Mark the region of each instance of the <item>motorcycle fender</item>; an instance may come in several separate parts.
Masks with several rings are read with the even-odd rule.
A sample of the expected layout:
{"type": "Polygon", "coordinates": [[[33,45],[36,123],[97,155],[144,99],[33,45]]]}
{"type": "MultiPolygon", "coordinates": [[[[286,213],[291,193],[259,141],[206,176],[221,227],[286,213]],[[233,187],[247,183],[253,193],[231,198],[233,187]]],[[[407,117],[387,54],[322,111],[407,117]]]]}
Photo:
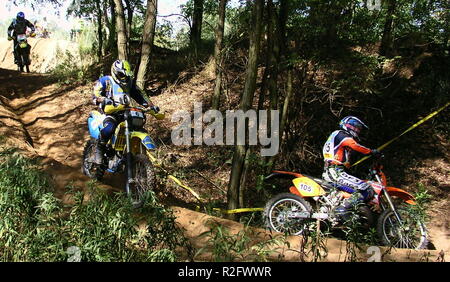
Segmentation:
{"type": "Polygon", "coordinates": [[[325,193],[324,189],[316,182],[308,177],[303,176],[293,179],[292,181],[297,191],[301,197],[314,197],[324,195],[325,193]]]}
{"type": "Polygon", "coordinates": [[[92,111],[89,116],[88,119],[88,125],[90,136],[96,139],[98,139],[100,135],[100,131],[103,127],[103,121],[106,116],[97,111],[92,111]]]}
{"type": "Polygon", "coordinates": [[[111,105],[105,105],[104,110],[105,113],[107,114],[111,114],[119,111],[123,111],[124,110],[126,106],[122,104],[115,105],[109,104],[111,105]]]}
{"type": "Polygon", "coordinates": [[[391,196],[399,197],[399,198],[403,200],[407,203],[411,205],[416,205],[415,199],[414,196],[407,192],[401,189],[393,187],[386,187],[386,192],[391,196]]]}
{"type": "Polygon", "coordinates": [[[298,173],[283,171],[274,170],[270,175],[266,176],[264,180],[268,180],[274,178],[284,178],[282,177],[293,178],[291,179],[304,176],[303,175],[298,173]]]}
{"type": "Polygon", "coordinates": [[[153,150],[156,149],[156,145],[148,134],[144,132],[136,132],[136,131],[131,133],[131,140],[135,139],[133,138],[138,138],[140,139],[142,144],[149,150],[153,150]]]}

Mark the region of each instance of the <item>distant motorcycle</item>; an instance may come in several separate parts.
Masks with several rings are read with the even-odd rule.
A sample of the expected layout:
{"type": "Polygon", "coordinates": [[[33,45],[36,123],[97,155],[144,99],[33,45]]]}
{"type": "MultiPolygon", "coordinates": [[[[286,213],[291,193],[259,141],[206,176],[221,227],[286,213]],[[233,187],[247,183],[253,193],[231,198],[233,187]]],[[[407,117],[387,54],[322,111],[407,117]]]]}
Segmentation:
{"type": "MultiPolygon", "coordinates": [[[[18,34],[16,37],[16,43],[14,47],[15,52],[17,52],[18,56],[18,60],[16,63],[18,67],[18,71],[23,72],[25,67],[26,72],[28,73],[30,72],[29,65],[31,64],[30,55],[31,46],[28,43],[26,34],[18,34]]],[[[9,38],[13,38],[12,36],[9,38]]]]}

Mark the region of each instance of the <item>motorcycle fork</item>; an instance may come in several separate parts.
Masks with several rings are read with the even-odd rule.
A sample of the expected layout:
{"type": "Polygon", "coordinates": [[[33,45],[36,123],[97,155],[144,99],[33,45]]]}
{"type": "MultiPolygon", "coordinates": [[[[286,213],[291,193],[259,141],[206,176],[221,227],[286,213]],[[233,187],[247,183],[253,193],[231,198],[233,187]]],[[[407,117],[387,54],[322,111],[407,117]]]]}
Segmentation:
{"type": "Polygon", "coordinates": [[[125,130],[126,150],[126,160],[127,172],[127,176],[126,191],[129,196],[130,191],[130,187],[129,186],[132,179],[132,155],[131,150],[130,133],[128,123],[128,115],[125,115],[125,130]]]}
{"type": "MultiPolygon", "coordinates": [[[[400,224],[401,225],[402,225],[402,221],[396,209],[390,196],[385,189],[386,187],[383,186],[382,192],[384,195],[388,203],[388,207],[392,210],[396,218],[400,224]]],[[[382,183],[381,179],[378,174],[375,174],[375,176],[377,180],[380,184],[382,183]]],[[[380,201],[380,205],[381,205],[383,209],[385,208],[380,201]]]]}

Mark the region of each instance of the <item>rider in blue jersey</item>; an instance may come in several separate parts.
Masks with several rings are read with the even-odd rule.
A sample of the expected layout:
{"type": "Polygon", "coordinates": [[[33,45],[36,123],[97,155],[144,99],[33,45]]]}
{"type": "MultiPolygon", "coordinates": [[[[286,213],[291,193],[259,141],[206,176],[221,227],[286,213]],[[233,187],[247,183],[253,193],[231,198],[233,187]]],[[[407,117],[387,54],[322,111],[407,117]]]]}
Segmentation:
{"type": "MultiPolygon", "coordinates": [[[[155,112],[159,112],[159,108],[153,105],[153,104],[150,100],[145,98],[146,94],[133,83],[132,77],[133,75],[130,64],[124,60],[117,60],[112,64],[111,71],[111,75],[102,77],[94,84],[93,103],[99,107],[102,112],[106,105],[117,104],[120,99],[117,99],[125,94],[126,94],[133,98],[136,102],[145,107],[151,107],[155,112]]],[[[103,122],[103,127],[100,132],[100,135],[95,153],[95,158],[94,163],[99,165],[102,164],[106,145],[113,134],[117,126],[123,119],[123,115],[120,113],[114,113],[112,114],[107,114],[103,122]]]]}

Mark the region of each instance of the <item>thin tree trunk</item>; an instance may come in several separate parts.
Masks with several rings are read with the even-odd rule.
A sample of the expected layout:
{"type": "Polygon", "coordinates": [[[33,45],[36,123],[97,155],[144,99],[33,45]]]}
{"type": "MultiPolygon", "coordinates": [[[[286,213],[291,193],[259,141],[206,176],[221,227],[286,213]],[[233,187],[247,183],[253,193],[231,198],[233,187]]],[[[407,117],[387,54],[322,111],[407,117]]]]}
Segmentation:
{"type": "Polygon", "coordinates": [[[97,13],[98,37],[98,48],[97,52],[98,60],[101,61],[103,53],[103,43],[102,18],[102,14],[100,6],[100,0],[96,0],[95,4],[96,4],[97,13]]]}
{"type": "Polygon", "coordinates": [[[127,33],[129,38],[131,38],[132,27],[133,13],[133,7],[131,5],[130,0],[125,0],[126,5],[127,17],[127,33]]]}
{"type": "MultiPolygon", "coordinates": [[[[246,79],[243,94],[241,98],[240,107],[244,112],[250,109],[255,92],[257,75],[257,64],[260,47],[260,41],[262,26],[262,13],[264,5],[264,0],[255,0],[255,3],[253,7],[253,26],[254,28],[250,38],[249,57],[246,74],[246,79]]],[[[246,145],[236,145],[233,157],[232,168],[227,195],[228,209],[236,209],[239,204],[240,185],[244,164],[246,153],[248,149],[246,145]]],[[[233,220],[235,218],[234,214],[230,214],[229,217],[233,220]]]]}
{"type": "Polygon", "coordinates": [[[122,0],[114,0],[117,24],[116,23],[117,35],[118,58],[122,60],[128,60],[128,39],[126,29],[126,25],[123,5],[122,0]]]}
{"type": "Polygon", "coordinates": [[[190,37],[190,43],[194,50],[195,57],[197,57],[198,53],[198,48],[200,47],[201,39],[201,35],[203,16],[203,10],[204,0],[194,0],[194,8],[192,22],[192,27],[190,37]]]}
{"type": "Polygon", "coordinates": [[[114,0],[109,0],[110,6],[111,19],[110,24],[110,32],[107,45],[114,57],[117,57],[117,45],[116,40],[117,36],[116,29],[117,19],[116,21],[115,4],[114,0]]]}
{"type": "Polygon", "coordinates": [[[385,24],[381,42],[379,54],[383,56],[388,56],[392,50],[393,42],[394,17],[395,12],[396,8],[396,0],[388,0],[388,4],[385,24]]]}
{"type": "Polygon", "coordinates": [[[215,59],[214,72],[216,76],[215,81],[215,85],[213,97],[212,102],[212,109],[218,110],[220,105],[220,99],[222,92],[222,76],[223,68],[222,70],[223,56],[222,52],[223,46],[224,26],[225,20],[225,16],[226,6],[227,0],[220,0],[218,14],[219,12],[219,20],[216,29],[216,38],[214,54],[215,59]]]}
{"type": "Polygon", "coordinates": [[[142,89],[145,89],[145,83],[150,63],[150,59],[153,45],[156,24],[157,6],[157,0],[148,0],[147,5],[146,16],[144,25],[145,27],[143,32],[141,54],[141,58],[137,75],[137,86],[142,89]]]}

